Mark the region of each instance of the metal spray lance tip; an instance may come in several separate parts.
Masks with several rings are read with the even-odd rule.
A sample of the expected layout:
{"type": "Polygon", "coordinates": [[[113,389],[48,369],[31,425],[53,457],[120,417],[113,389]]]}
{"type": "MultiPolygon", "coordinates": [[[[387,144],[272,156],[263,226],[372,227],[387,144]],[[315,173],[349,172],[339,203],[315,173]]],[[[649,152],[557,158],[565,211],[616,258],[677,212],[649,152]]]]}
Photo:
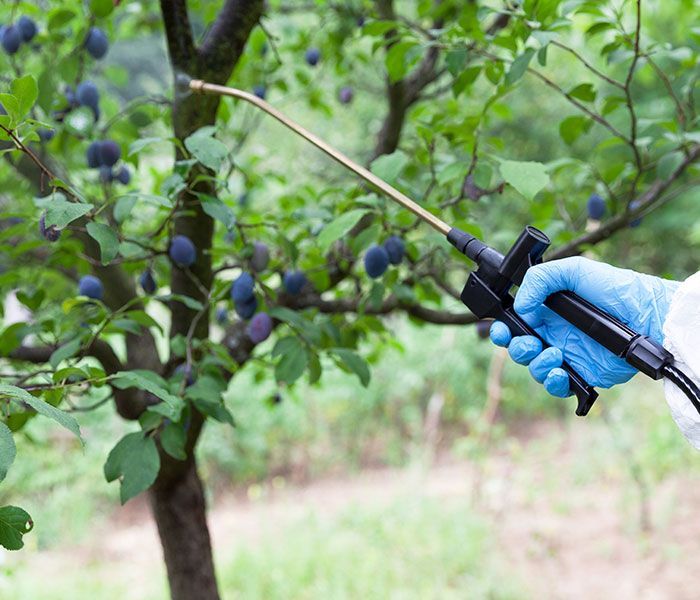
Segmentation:
{"type": "Polygon", "coordinates": [[[356,163],[345,155],[295,122],[263,100],[250,93],[234,88],[209,83],[199,80],[190,80],[188,83],[189,89],[196,93],[227,96],[243,100],[261,109],[301,137],[315,146],[344,167],[350,170],[391,199],[410,211],[441,233],[446,236],[452,231],[452,227],[367,169],[356,163]]]}

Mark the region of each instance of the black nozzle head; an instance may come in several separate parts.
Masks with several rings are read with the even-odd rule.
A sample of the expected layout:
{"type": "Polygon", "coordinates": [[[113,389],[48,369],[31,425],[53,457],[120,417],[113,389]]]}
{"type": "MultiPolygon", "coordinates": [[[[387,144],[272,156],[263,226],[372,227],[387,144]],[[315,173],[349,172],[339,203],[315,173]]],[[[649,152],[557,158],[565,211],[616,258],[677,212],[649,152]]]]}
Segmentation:
{"type": "Polygon", "coordinates": [[[460,252],[472,260],[476,262],[479,255],[487,246],[476,237],[461,230],[453,227],[448,233],[447,238],[450,243],[460,252]]]}

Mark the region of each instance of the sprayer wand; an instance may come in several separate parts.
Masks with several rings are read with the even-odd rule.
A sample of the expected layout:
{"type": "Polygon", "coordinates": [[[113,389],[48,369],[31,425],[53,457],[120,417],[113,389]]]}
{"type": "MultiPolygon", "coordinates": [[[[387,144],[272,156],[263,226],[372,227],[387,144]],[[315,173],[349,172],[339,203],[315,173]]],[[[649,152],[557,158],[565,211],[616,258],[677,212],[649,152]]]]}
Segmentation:
{"type": "MultiPolygon", "coordinates": [[[[541,262],[543,254],[550,244],[549,238],[541,231],[531,226],[526,227],[505,256],[470,234],[450,226],[408,197],[313,134],[255,95],[238,89],[190,79],[185,75],[179,75],[176,82],[179,89],[197,93],[232,97],[248,102],[268,114],[421,219],[446,237],[454,247],[477,264],[477,269],[470,274],[460,298],[475,316],[481,319],[489,318],[505,322],[514,336],[531,335],[541,340],[545,348],[549,345],[514,311],[511,288],[521,284],[527,269],[541,262]]],[[[653,379],[668,378],[685,393],[700,414],[700,392],[691,379],[674,366],[674,356],[650,337],[639,334],[620,321],[572,292],[562,291],[548,296],[545,305],[580,330],[640,371],[653,379]]],[[[565,361],[562,366],[569,376],[570,389],[578,399],[576,414],[585,417],[599,394],[565,361]]]]}

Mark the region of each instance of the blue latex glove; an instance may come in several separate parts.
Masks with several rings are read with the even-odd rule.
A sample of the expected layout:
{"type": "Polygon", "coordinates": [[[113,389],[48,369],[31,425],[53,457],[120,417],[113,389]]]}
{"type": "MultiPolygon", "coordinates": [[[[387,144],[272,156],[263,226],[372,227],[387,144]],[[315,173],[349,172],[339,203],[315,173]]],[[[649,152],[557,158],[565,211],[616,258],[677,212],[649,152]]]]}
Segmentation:
{"type": "Polygon", "coordinates": [[[551,347],[543,350],[541,342],[535,336],[522,336],[513,338],[507,326],[501,322],[495,322],[490,329],[491,340],[497,345],[507,347],[511,357],[515,362],[529,366],[530,373],[552,395],[562,397],[570,395],[568,376],[560,367],[565,359],[591,386],[608,388],[628,380],[638,371],[574,327],[543,305],[544,300],[553,293],[564,290],[572,291],[642,334],[646,334],[659,343],[663,341],[662,328],[674,293],[680,283],[619,268],[580,257],[573,257],[534,266],[528,270],[516,295],[514,309],[551,347]]]}

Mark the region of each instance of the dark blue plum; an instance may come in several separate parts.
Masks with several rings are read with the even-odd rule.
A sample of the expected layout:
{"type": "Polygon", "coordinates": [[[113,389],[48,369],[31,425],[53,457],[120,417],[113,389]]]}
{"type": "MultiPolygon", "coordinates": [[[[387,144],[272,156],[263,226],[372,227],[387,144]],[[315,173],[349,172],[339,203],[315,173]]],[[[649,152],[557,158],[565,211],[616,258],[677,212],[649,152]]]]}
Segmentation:
{"type": "Polygon", "coordinates": [[[89,31],[85,42],[85,46],[88,52],[96,59],[102,59],[106,54],[109,47],[109,42],[107,37],[103,31],[96,27],[92,27],[89,31]]]}
{"type": "Polygon", "coordinates": [[[384,246],[389,258],[389,262],[393,265],[397,265],[401,263],[405,253],[405,245],[402,239],[397,236],[392,236],[384,242],[384,246]]]}
{"type": "Polygon", "coordinates": [[[271,317],[265,312],[261,312],[253,316],[247,328],[247,333],[253,343],[258,344],[267,339],[272,331],[273,323],[271,317]]]}
{"type": "MultiPolygon", "coordinates": [[[[638,227],[642,221],[642,217],[639,217],[629,222],[629,227],[634,228],[638,227]]],[[[640,204],[638,200],[633,200],[629,205],[629,210],[632,211],[636,210],[640,204]]]]}
{"type": "Polygon", "coordinates": [[[268,266],[270,258],[269,248],[264,242],[255,241],[253,247],[253,252],[250,263],[254,271],[259,272],[264,271],[268,266]]]}
{"type": "Polygon", "coordinates": [[[103,284],[98,278],[92,275],[84,275],[79,281],[78,291],[79,295],[86,296],[91,299],[100,300],[102,299],[104,292],[103,284]]]}
{"type": "Polygon", "coordinates": [[[40,128],[36,131],[39,137],[42,142],[49,142],[54,138],[56,133],[54,129],[44,128],[40,128]]]}
{"type": "Polygon", "coordinates": [[[606,212],[606,204],[604,199],[600,195],[593,193],[589,198],[587,202],[587,209],[589,218],[593,220],[598,220],[602,219],[606,212]]]}
{"type": "Polygon", "coordinates": [[[55,242],[59,239],[61,234],[61,230],[57,228],[53,225],[47,227],[45,219],[46,219],[46,213],[43,213],[40,217],[39,222],[39,226],[40,234],[47,240],[51,242],[55,242]]]}
{"type": "Polygon", "coordinates": [[[184,363],[177,366],[174,371],[174,375],[178,378],[185,378],[186,387],[193,385],[195,381],[195,376],[191,367],[189,367],[184,363]]]}
{"type": "Polygon", "coordinates": [[[306,50],[305,59],[307,63],[311,66],[316,66],[321,58],[321,51],[317,48],[313,47],[306,50]]]}
{"type": "Polygon", "coordinates": [[[223,307],[217,307],[215,314],[215,318],[216,322],[222,325],[226,324],[228,321],[228,311],[223,307]]]}
{"type": "Polygon", "coordinates": [[[157,284],[152,272],[151,269],[146,269],[140,274],[139,281],[140,285],[145,293],[150,294],[154,294],[157,288],[157,284]]]}
{"type": "Polygon", "coordinates": [[[234,307],[236,312],[242,319],[247,320],[251,318],[255,313],[256,309],[257,311],[258,304],[257,300],[254,295],[251,299],[246,302],[235,302],[234,307]]]}
{"type": "Polygon", "coordinates": [[[15,54],[20,48],[22,41],[22,36],[19,29],[16,25],[12,24],[5,27],[2,31],[2,35],[0,39],[0,43],[7,54],[15,54]]]}
{"type": "Polygon", "coordinates": [[[131,175],[129,170],[126,166],[122,165],[116,172],[113,179],[124,185],[128,185],[130,183],[131,175]]]}
{"type": "Polygon", "coordinates": [[[260,84],[253,87],[253,94],[257,97],[263,100],[265,99],[266,95],[266,86],[261,84],[260,84]]]}
{"type": "Polygon", "coordinates": [[[389,256],[384,247],[376,245],[370,247],[364,257],[364,263],[365,269],[368,275],[373,278],[377,278],[383,275],[387,269],[389,264],[389,256]]]}
{"type": "Polygon", "coordinates": [[[102,166],[101,151],[100,153],[101,142],[97,141],[91,143],[88,147],[86,154],[88,168],[98,168],[102,166]]]}
{"type": "Polygon", "coordinates": [[[85,106],[91,108],[94,112],[98,110],[99,100],[99,91],[96,85],[91,81],[83,81],[76,87],[76,99],[81,106],[85,106]]]}
{"type": "Polygon", "coordinates": [[[99,146],[99,151],[101,164],[110,167],[115,165],[121,157],[121,149],[118,143],[112,140],[103,140],[99,146]]]}
{"type": "Polygon", "coordinates": [[[346,86],[341,88],[338,95],[339,101],[343,104],[348,104],[353,101],[354,94],[353,90],[350,86],[346,86]]]}
{"type": "Polygon", "coordinates": [[[307,281],[305,274],[301,271],[297,270],[295,271],[286,271],[283,277],[283,285],[287,293],[291,295],[296,295],[300,293],[307,281]]]}
{"type": "Polygon", "coordinates": [[[17,25],[21,35],[23,42],[29,42],[37,35],[38,29],[36,24],[33,19],[23,14],[18,20],[17,25]]]}
{"type": "Polygon", "coordinates": [[[243,272],[233,283],[231,287],[231,297],[234,302],[239,303],[244,303],[250,301],[254,296],[254,286],[255,284],[253,276],[247,272],[243,272]]]}
{"type": "Polygon", "coordinates": [[[169,256],[174,263],[181,267],[188,267],[195,263],[196,257],[196,249],[192,241],[187,237],[183,235],[177,235],[172,239],[169,250],[169,256]]]}
{"type": "Polygon", "coordinates": [[[492,326],[493,321],[487,320],[481,320],[477,321],[475,325],[478,338],[484,340],[489,338],[490,330],[491,324],[492,326]]]}

